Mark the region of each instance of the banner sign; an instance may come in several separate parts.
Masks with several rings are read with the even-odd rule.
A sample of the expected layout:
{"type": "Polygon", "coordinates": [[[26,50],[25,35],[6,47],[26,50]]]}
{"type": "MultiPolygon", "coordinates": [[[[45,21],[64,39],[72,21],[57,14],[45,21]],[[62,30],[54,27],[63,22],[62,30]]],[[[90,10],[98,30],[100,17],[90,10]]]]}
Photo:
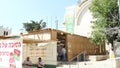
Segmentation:
{"type": "Polygon", "coordinates": [[[70,8],[66,9],[65,19],[66,27],[66,31],[73,34],[74,32],[75,19],[75,9],[73,8],[70,8]]]}
{"type": "Polygon", "coordinates": [[[10,39],[0,40],[0,68],[22,68],[22,39],[18,38],[16,39],[10,39]]]}

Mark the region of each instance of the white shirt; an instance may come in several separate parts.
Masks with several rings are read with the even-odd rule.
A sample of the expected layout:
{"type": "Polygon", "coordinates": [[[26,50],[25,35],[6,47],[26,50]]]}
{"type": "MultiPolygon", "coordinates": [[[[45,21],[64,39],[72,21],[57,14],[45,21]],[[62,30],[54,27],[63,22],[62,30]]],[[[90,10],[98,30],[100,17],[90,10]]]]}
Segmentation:
{"type": "Polygon", "coordinates": [[[32,65],[32,63],[29,59],[29,61],[26,60],[22,63],[25,65],[32,65]]]}
{"type": "Polygon", "coordinates": [[[65,54],[66,54],[66,49],[64,48],[62,48],[62,53],[65,54]]]}
{"type": "Polygon", "coordinates": [[[38,62],[38,67],[40,67],[44,68],[44,64],[42,62],[38,62]],[[42,65],[43,65],[43,66],[42,67],[42,65]]]}

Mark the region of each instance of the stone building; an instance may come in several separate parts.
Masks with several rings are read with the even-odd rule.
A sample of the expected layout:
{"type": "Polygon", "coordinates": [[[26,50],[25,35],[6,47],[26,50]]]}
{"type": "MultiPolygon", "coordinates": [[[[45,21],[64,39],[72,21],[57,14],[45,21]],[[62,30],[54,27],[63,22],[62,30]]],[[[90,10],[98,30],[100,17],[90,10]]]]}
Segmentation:
{"type": "Polygon", "coordinates": [[[11,33],[12,29],[7,28],[9,27],[6,28],[2,26],[0,26],[0,36],[11,35],[11,33]]]}
{"type": "Polygon", "coordinates": [[[87,37],[90,37],[92,29],[91,26],[92,25],[91,22],[93,20],[92,15],[89,9],[90,5],[92,1],[93,0],[80,0],[79,4],[74,6],[70,6],[66,8],[66,10],[64,18],[63,27],[63,31],[70,32],[68,33],[76,34],[87,37]]]}

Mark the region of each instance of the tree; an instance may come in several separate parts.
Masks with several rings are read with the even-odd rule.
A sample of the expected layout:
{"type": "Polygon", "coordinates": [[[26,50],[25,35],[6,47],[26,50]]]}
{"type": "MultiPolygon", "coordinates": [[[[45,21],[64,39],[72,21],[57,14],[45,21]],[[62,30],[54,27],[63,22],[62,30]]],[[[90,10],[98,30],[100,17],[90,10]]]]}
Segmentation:
{"type": "Polygon", "coordinates": [[[42,29],[46,27],[46,22],[43,22],[43,20],[38,21],[40,22],[31,20],[30,24],[29,22],[23,23],[23,27],[24,27],[26,31],[30,31],[42,29]]]}
{"type": "Polygon", "coordinates": [[[106,40],[110,41],[108,42],[111,43],[113,46],[113,41],[118,40],[120,36],[119,37],[119,32],[120,28],[119,30],[120,25],[119,18],[118,1],[119,0],[92,0],[92,3],[90,7],[90,10],[92,13],[94,21],[92,21],[93,25],[92,37],[92,41],[96,44],[99,44],[106,40]]]}

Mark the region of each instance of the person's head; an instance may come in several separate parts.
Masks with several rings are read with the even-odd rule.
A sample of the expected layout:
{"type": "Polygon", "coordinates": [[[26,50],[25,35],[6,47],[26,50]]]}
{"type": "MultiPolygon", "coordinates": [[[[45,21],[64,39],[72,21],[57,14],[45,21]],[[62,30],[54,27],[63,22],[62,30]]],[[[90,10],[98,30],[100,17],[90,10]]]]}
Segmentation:
{"type": "Polygon", "coordinates": [[[62,47],[65,48],[65,45],[62,47]]]}
{"type": "Polygon", "coordinates": [[[38,59],[41,63],[41,57],[40,57],[38,59]]]}
{"type": "Polygon", "coordinates": [[[27,57],[26,60],[29,61],[30,59],[30,57],[27,57]]]}

